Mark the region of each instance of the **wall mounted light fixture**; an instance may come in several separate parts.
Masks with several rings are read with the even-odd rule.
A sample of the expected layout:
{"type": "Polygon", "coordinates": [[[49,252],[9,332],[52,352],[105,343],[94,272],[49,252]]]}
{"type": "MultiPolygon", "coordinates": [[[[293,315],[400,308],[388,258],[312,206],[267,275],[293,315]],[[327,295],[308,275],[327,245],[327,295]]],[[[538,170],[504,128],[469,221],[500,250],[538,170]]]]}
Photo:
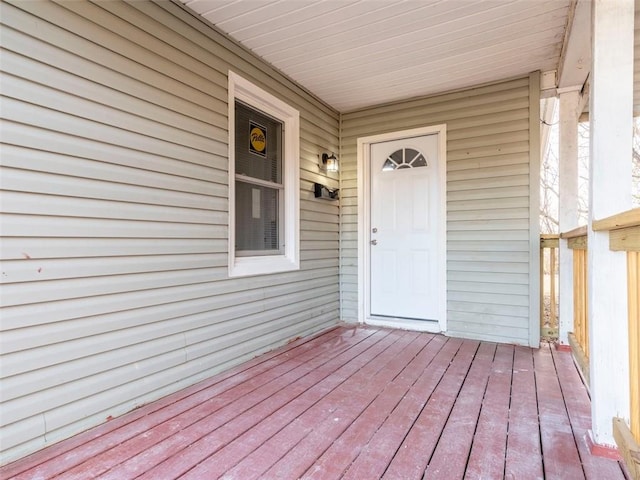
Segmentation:
{"type": "Polygon", "coordinates": [[[321,171],[330,172],[337,172],[339,168],[338,164],[338,160],[334,153],[329,154],[327,153],[323,153],[320,157],[319,166],[321,171]]]}
{"type": "Polygon", "coordinates": [[[339,189],[331,189],[324,185],[318,183],[314,183],[314,194],[315,198],[326,200],[335,201],[339,200],[339,189]]]}

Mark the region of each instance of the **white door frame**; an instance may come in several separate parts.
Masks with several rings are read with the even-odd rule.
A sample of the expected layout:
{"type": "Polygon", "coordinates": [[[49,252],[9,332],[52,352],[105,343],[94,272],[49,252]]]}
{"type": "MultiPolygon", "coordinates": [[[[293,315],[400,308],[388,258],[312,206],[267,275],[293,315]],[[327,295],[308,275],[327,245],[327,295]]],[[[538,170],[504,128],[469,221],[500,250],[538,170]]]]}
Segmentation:
{"type": "Polygon", "coordinates": [[[436,125],[357,138],[358,219],[358,319],[360,323],[416,330],[445,332],[447,328],[446,308],[446,191],[446,124],[436,125]],[[438,207],[438,218],[435,224],[438,228],[437,263],[438,267],[437,283],[439,304],[438,309],[439,316],[437,328],[433,322],[417,320],[383,320],[371,319],[369,298],[370,294],[370,251],[369,234],[371,227],[370,216],[371,198],[370,144],[432,134],[438,134],[438,183],[440,191],[440,201],[438,207]]]}

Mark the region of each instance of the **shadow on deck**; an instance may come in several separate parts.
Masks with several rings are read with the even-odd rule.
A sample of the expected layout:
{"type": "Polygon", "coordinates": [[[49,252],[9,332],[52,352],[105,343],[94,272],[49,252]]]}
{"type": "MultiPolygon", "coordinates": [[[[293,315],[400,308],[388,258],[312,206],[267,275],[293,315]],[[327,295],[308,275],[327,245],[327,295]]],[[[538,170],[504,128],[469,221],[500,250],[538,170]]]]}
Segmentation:
{"type": "Polygon", "coordinates": [[[553,478],[572,479],[625,479],[620,463],[590,455],[585,439],[590,424],[589,398],[568,352],[559,352],[545,344],[540,350],[451,338],[439,335],[361,327],[337,327],[313,338],[300,340],[56,445],[0,469],[0,478],[41,479],[215,479],[294,479],[298,478],[335,479],[522,479],[553,478]]]}

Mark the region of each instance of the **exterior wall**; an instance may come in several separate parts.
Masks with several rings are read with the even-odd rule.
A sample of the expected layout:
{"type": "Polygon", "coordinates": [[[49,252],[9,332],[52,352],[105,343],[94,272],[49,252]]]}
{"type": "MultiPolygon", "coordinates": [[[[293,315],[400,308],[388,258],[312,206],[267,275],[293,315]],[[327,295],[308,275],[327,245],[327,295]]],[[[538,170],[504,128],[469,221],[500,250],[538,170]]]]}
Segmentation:
{"type": "Polygon", "coordinates": [[[318,175],[317,154],[339,149],[339,115],[291,82],[171,2],[21,2],[0,3],[2,30],[2,235],[1,442],[3,463],[191,384],[299,336],[310,334],[335,324],[339,317],[339,206],[313,199],[312,184],[318,180],[335,189],[339,182],[318,175]],[[227,116],[227,73],[229,68],[300,110],[301,270],[257,277],[229,279],[227,270],[228,200],[227,116]]]}
{"type": "Polygon", "coordinates": [[[446,123],[447,129],[447,305],[448,335],[521,344],[535,344],[538,333],[530,325],[537,325],[537,292],[536,287],[537,269],[535,262],[538,214],[536,190],[538,183],[535,173],[539,167],[536,149],[528,147],[535,142],[539,98],[535,78],[532,74],[532,80],[528,77],[454,93],[356,111],[342,115],[341,212],[341,287],[343,320],[354,322],[359,320],[357,264],[357,137],[446,123]]]}

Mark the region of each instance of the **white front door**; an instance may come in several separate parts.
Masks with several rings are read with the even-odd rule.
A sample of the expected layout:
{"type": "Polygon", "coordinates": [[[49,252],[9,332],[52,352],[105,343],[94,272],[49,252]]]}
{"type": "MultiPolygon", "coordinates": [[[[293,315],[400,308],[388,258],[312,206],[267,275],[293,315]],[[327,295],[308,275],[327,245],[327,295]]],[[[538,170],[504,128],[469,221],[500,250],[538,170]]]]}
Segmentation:
{"type": "Polygon", "coordinates": [[[438,134],[430,134],[370,144],[370,215],[369,248],[370,274],[369,311],[371,317],[390,317],[394,319],[421,320],[440,320],[442,310],[439,295],[441,278],[440,237],[444,232],[440,232],[441,196],[439,174],[439,149],[438,134]]]}

